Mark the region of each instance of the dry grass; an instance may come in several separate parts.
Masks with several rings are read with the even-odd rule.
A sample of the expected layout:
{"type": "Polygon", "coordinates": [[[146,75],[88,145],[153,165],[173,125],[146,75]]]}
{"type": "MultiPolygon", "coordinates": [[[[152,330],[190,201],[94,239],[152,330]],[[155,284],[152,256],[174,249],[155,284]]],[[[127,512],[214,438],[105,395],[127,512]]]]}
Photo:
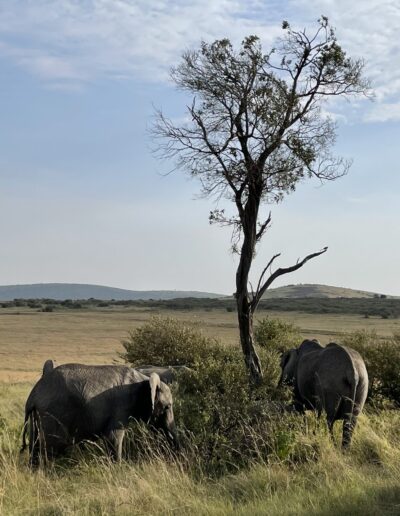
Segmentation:
{"type": "MultiPolygon", "coordinates": [[[[127,332],[149,320],[152,315],[159,314],[176,318],[187,323],[199,325],[206,335],[218,337],[226,344],[238,345],[236,314],[221,310],[174,311],[124,308],[120,309],[70,310],[48,313],[27,309],[0,310],[0,382],[16,382],[33,381],[38,378],[44,361],[51,357],[60,363],[79,362],[90,364],[111,363],[118,358],[118,352],[122,351],[121,340],[127,336],[127,332]]],[[[272,317],[278,317],[291,322],[300,327],[304,337],[319,338],[324,344],[334,339],[339,340],[344,333],[364,328],[377,330],[378,335],[386,336],[400,330],[400,321],[374,318],[366,319],[360,316],[350,315],[316,315],[291,312],[287,313],[269,312],[272,317]]],[[[256,318],[266,317],[267,312],[259,311],[256,318]]]]}
{"type": "Polygon", "coordinates": [[[400,513],[400,462],[399,439],[400,417],[398,413],[383,412],[376,416],[372,414],[362,416],[351,451],[344,455],[332,442],[326,432],[309,417],[309,425],[314,427],[314,431],[308,431],[306,425],[297,438],[299,450],[316,450],[316,456],[309,452],[294,461],[273,459],[269,462],[256,462],[249,468],[238,473],[213,480],[203,475],[193,477],[185,460],[166,461],[156,456],[144,463],[125,462],[116,464],[101,456],[87,454],[79,457],[79,462],[60,462],[46,471],[31,472],[26,465],[26,457],[18,455],[20,425],[16,419],[17,413],[9,408],[10,400],[22,410],[22,391],[21,386],[7,386],[8,390],[0,392],[0,405],[3,416],[3,427],[0,432],[0,513],[8,515],[126,515],[130,514],[229,515],[350,515],[395,515],[400,513]]]}
{"type": "MultiPolygon", "coordinates": [[[[7,515],[75,515],[151,514],[208,515],[363,515],[400,514],[400,412],[392,411],[367,414],[361,417],[350,452],[344,455],[329,438],[326,428],[311,421],[301,429],[296,442],[301,453],[296,461],[274,459],[268,462],[258,462],[246,470],[214,480],[200,475],[193,476],[185,461],[167,462],[157,457],[143,464],[128,462],[117,465],[100,456],[84,456],[77,462],[59,462],[53,469],[32,473],[27,466],[27,458],[18,454],[23,414],[23,405],[34,379],[38,377],[44,360],[51,356],[61,362],[111,363],[122,349],[120,342],[129,330],[148,320],[155,312],[127,309],[49,313],[0,311],[0,354],[2,362],[0,376],[0,513],[7,515]],[[315,458],[309,451],[318,450],[315,458]],[[308,458],[302,458],[303,450],[308,458]]],[[[323,343],[338,336],[338,331],[345,332],[371,325],[382,335],[391,334],[394,322],[345,316],[324,316],[286,313],[278,315],[302,327],[304,336],[321,336],[323,343]]],[[[169,312],[160,312],[201,326],[206,334],[220,337],[227,344],[237,343],[235,314],[223,311],[169,312]]],[[[336,439],[339,440],[340,424],[336,427],[336,439]]]]}

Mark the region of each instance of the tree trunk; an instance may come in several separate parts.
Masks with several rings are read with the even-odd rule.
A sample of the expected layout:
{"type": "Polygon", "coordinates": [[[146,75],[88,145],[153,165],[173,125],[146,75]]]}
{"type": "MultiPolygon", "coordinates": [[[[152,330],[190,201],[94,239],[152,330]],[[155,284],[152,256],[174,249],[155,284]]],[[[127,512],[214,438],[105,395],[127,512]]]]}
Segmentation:
{"type": "Polygon", "coordinates": [[[262,378],[262,372],[260,360],[254,347],[253,326],[253,310],[249,298],[248,287],[249,275],[254,256],[257,237],[257,226],[258,214],[262,190],[262,176],[259,170],[252,169],[253,180],[249,186],[248,198],[244,209],[240,215],[242,224],[243,234],[243,241],[240,255],[240,259],[236,275],[236,297],[241,346],[249,373],[252,381],[257,384],[261,382],[262,378]]]}
{"type": "Polygon", "coordinates": [[[241,345],[245,360],[245,362],[249,372],[251,380],[256,384],[260,383],[262,379],[262,372],[260,360],[254,346],[253,327],[253,314],[247,295],[245,295],[238,293],[237,298],[237,307],[240,338],[241,345]]]}

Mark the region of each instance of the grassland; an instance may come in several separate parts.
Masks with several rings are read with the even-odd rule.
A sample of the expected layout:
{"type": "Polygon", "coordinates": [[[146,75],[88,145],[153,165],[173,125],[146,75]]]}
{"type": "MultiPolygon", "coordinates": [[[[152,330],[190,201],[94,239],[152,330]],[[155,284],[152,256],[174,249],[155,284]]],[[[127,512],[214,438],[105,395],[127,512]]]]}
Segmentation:
{"type": "MultiPolygon", "coordinates": [[[[81,310],[46,313],[25,309],[0,310],[0,514],[23,514],[57,515],[72,514],[264,514],[273,515],[400,514],[400,415],[398,411],[388,410],[376,412],[370,408],[361,418],[352,449],[344,455],[329,438],[324,424],[317,423],[311,414],[305,423],[300,422],[297,439],[304,456],[295,462],[272,457],[268,462],[257,461],[247,470],[217,478],[199,474],[194,477],[185,461],[154,458],[146,462],[113,464],[97,454],[86,456],[75,462],[60,462],[48,471],[30,472],[26,464],[26,458],[18,454],[24,402],[33,382],[40,374],[44,359],[53,358],[59,362],[112,363],[122,350],[121,342],[130,330],[144,323],[158,311],[152,310],[114,307],[109,309],[81,310]]],[[[367,327],[383,337],[399,331],[399,321],[348,315],[316,315],[286,312],[272,315],[293,322],[300,327],[304,336],[318,337],[324,342],[334,339],[339,340],[344,333],[367,327]]],[[[170,315],[188,323],[200,326],[206,334],[219,337],[227,345],[237,344],[235,314],[225,310],[174,312],[162,311],[162,315],[170,315]]],[[[338,441],[341,428],[336,427],[338,441]]],[[[260,312],[258,318],[267,314],[260,312]]]]}
{"type": "MultiPolygon", "coordinates": [[[[27,308],[0,309],[0,381],[5,382],[32,381],[38,378],[43,362],[50,357],[61,363],[70,362],[79,362],[91,364],[110,363],[118,359],[118,353],[122,351],[121,341],[126,337],[129,331],[148,321],[150,317],[159,314],[176,318],[186,323],[200,326],[205,334],[219,338],[228,345],[238,345],[236,314],[222,309],[181,311],[160,309],[119,308],[114,307],[101,309],[48,312],[40,312],[27,308]]],[[[343,334],[359,329],[376,330],[379,336],[387,336],[400,331],[400,320],[371,317],[367,319],[361,316],[346,314],[311,314],[296,312],[273,312],[272,316],[286,321],[290,321],[299,326],[304,337],[318,338],[324,343],[334,340],[340,341],[343,334]]],[[[257,318],[265,317],[268,312],[261,310],[257,313],[257,318]]]]}

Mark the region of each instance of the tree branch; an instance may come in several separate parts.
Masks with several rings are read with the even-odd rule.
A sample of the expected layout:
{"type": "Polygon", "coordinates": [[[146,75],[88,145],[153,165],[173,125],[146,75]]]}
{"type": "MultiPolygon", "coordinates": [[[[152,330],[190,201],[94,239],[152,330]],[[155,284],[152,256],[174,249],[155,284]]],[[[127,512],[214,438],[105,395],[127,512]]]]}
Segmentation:
{"type": "Polygon", "coordinates": [[[271,221],[271,213],[270,211],[267,220],[262,224],[260,226],[259,230],[256,235],[256,241],[260,240],[262,237],[267,228],[271,221]]]}
{"type": "MultiPolygon", "coordinates": [[[[327,251],[329,247],[324,247],[322,250],[308,255],[299,262],[299,260],[295,265],[285,268],[279,268],[273,273],[270,276],[264,283],[260,288],[258,285],[256,293],[251,303],[253,312],[257,309],[258,304],[265,292],[269,287],[279,276],[296,271],[297,270],[310,260],[314,258],[319,256],[327,251]]],[[[272,263],[280,254],[278,254],[273,257],[265,268],[261,276],[259,282],[260,286],[263,277],[266,271],[271,265],[272,263]]]]}
{"type": "Polygon", "coordinates": [[[272,257],[264,269],[260,277],[258,282],[256,291],[253,295],[251,303],[252,305],[255,304],[255,309],[258,303],[257,299],[259,299],[259,294],[263,278],[266,272],[271,266],[275,259],[279,257],[281,254],[280,252],[272,257]]]}

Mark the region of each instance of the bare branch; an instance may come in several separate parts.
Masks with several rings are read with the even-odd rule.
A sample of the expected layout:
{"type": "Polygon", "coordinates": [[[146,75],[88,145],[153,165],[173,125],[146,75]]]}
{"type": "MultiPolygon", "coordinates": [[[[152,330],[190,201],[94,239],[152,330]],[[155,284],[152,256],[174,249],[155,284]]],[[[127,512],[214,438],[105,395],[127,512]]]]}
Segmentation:
{"type": "MultiPolygon", "coordinates": [[[[274,273],[273,272],[260,288],[257,288],[256,295],[252,302],[252,306],[253,312],[257,308],[258,304],[265,292],[269,287],[278,277],[288,273],[294,272],[305,265],[308,261],[325,253],[328,249],[328,247],[324,247],[322,250],[308,255],[300,261],[299,261],[294,265],[290,267],[277,269],[274,273]]],[[[264,270],[262,277],[271,263],[271,260],[264,270]]],[[[276,255],[271,259],[273,260],[280,255],[276,255]]]]}
{"type": "Polygon", "coordinates": [[[269,225],[272,219],[271,218],[271,212],[270,210],[268,217],[265,222],[261,224],[258,231],[256,235],[256,240],[259,241],[262,237],[269,225]]]}
{"type": "Polygon", "coordinates": [[[263,270],[260,276],[255,293],[253,291],[253,294],[251,304],[257,306],[258,302],[257,299],[259,298],[259,294],[264,276],[266,272],[272,265],[276,258],[278,258],[281,254],[282,253],[278,253],[273,256],[263,270]]]}

